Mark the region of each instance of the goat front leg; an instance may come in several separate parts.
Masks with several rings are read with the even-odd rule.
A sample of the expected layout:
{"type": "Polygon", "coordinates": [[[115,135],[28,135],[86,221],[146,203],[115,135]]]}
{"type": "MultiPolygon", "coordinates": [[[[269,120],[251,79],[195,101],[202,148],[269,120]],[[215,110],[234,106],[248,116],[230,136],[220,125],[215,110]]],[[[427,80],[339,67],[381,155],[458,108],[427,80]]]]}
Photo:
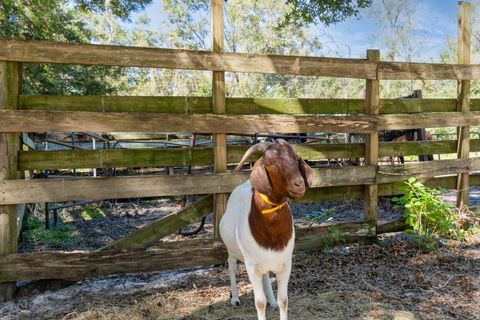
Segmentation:
{"type": "Polygon", "coordinates": [[[229,256],[228,260],[229,274],[230,278],[231,294],[231,300],[230,302],[232,306],[240,306],[239,294],[238,293],[236,282],[237,261],[237,259],[229,256]]]}
{"type": "Polygon", "coordinates": [[[276,310],[278,310],[278,305],[276,301],[273,293],[272,286],[270,280],[270,275],[268,271],[263,277],[262,279],[263,281],[263,286],[264,290],[267,300],[269,306],[276,310]]]}
{"type": "Polygon", "coordinates": [[[277,297],[277,301],[279,306],[280,312],[280,320],[287,320],[288,316],[288,283],[291,271],[291,261],[286,264],[285,269],[280,272],[276,273],[278,290],[277,297]]]}
{"type": "Polygon", "coordinates": [[[255,265],[245,262],[246,269],[249,277],[250,282],[252,285],[254,293],[255,305],[256,307],[258,320],[266,320],[266,299],[264,291],[263,286],[262,280],[263,276],[255,270],[255,265]]]}

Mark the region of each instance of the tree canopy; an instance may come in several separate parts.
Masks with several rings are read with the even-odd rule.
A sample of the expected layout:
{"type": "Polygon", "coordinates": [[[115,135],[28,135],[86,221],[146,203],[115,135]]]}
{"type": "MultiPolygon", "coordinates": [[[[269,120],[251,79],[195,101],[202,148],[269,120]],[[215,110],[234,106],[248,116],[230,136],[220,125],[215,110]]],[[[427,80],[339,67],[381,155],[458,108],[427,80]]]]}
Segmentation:
{"type": "Polygon", "coordinates": [[[372,4],[372,0],[286,0],[286,3],[291,7],[291,11],[287,12],[283,21],[281,27],[288,25],[295,25],[299,26],[313,23],[314,24],[321,23],[328,26],[328,25],[340,22],[351,16],[357,16],[361,9],[368,7],[372,4]]]}

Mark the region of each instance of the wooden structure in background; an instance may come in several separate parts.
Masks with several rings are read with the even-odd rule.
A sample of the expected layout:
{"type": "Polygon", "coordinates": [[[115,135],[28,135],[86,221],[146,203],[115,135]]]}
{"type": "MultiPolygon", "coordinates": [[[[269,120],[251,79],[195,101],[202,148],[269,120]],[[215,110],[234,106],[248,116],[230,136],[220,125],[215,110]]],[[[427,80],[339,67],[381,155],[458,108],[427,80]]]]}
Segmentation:
{"type": "MultiPolygon", "coordinates": [[[[314,169],[314,183],[301,201],[365,198],[365,222],[336,224],[335,228],[351,240],[369,237],[377,233],[395,230],[403,226],[396,222],[380,224],[377,217],[377,197],[399,193],[403,181],[413,176],[434,187],[455,188],[458,174],[462,176],[460,188],[465,190],[471,185],[480,185],[480,177],[469,173],[480,170],[480,158],[469,158],[468,150],[480,152],[480,139],[468,140],[468,133],[459,135],[458,141],[426,141],[395,143],[378,143],[379,130],[396,130],[435,127],[466,127],[480,124],[480,100],[468,100],[468,80],[480,79],[480,65],[386,62],[380,60],[378,51],[369,51],[366,59],[350,59],[223,53],[223,1],[214,0],[212,8],[213,51],[205,51],[125,47],[0,39],[0,255],[0,300],[10,298],[15,285],[8,282],[24,279],[80,279],[84,277],[194,266],[219,263],[225,260],[225,248],[214,239],[162,243],[157,241],[167,234],[207,214],[214,208],[217,223],[223,211],[227,194],[248,177],[247,173],[225,173],[227,164],[238,162],[246,146],[226,146],[225,135],[232,132],[239,133],[271,132],[284,133],[353,132],[368,134],[366,144],[298,145],[293,146],[304,159],[317,160],[334,157],[364,157],[366,165],[361,167],[323,168],[314,169]],[[16,205],[28,202],[49,202],[182,195],[187,194],[215,194],[158,221],[97,252],[52,252],[16,254],[16,205]],[[129,66],[213,71],[213,97],[64,97],[22,96],[19,91],[20,67],[21,62],[129,66]],[[120,150],[18,151],[18,133],[47,131],[118,132],[194,132],[215,134],[215,148],[200,148],[193,150],[120,150]],[[351,99],[285,99],[225,98],[224,71],[271,73],[295,75],[361,78],[367,81],[365,100],[351,99]],[[213,174],[178,176],[135,176],[40,180],[18,179],[17,170],[65,169],[69,168],[212,165],[216,168],[213,174]],[[454,99],[379,99],[379,80],[395,80],[420,79],[447,79],[461,81],[459,103],[454,99]],[[378,166],[378,156],[456,153],[458,145],[459,159],[397,165],[378,166]]],[[[322,237],[330,230],[329,225],[299,230],[296,250],[316,250],[323,246],[322,237]]]]}
{"type": "MultiPolygon", "coordinates": [[[[470,64],[471,37],[471,4],[467,2],[459,2],[458,5],[458,64],[470,64]]],[[[468,159],[470,155],[470,126],[462,126],[457,129],[457,154],[459,159],[468,159]]],[[[458,98],[457,105],[457,109],[459,112],[468,113],[470,110],[470,80],[459,80],[457,87],[458,98]]],[[[457,187],[458,191],[457,198],[457,205],[460,207],[467,206],[469,198],[469,173],[463,173],[458,175],[458,180],[457,187]]]]}
{"type": "MultiPolygon", "coordinates": [[[[224,49],[224,11],[223,0],[211,0],[211,18],[212,48],[214,53],[222,53],[224,49]]],[[[213,71],[212,76],[212,110],[214,114],[226,114],[225,91],[225,71],[213,71]]],[[[213,135],[213,164],[215,173],[223,173],[227,171],[227,143],[226,132],[221,133],[217,133],[213,135]]],[[[222,193],[218,193],[214,195],[214,205],[213,209],[214,215],[214,236],[219,239],[219,225],[221,217],[225,211],[228,198],[228,194],[222,193]]]]}

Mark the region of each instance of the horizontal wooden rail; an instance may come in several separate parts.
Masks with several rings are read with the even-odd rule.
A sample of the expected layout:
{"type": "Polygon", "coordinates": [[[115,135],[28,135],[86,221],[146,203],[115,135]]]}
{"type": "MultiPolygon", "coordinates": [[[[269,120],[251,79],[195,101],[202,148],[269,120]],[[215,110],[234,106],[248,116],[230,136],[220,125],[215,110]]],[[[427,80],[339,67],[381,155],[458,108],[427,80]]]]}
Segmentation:
{"type": "MultiPolygon", "coordinates": [[[[308,189],[303,198],[293,201],[296,202],[302,202],[306,203],[318,201],[333,200],[344,200],[356,198],[363,198],[364,194],[364,186],[353,185],[355,186],[340,186],[320,188],[308,189]]],[[[456,176],[452,175],[453,176],[446,176],[431,178],[420,178],[419,180],[429,187],[433,188],[456,189],[456,176]]],[[[403,190],[404,182],[383,183],[378,185],[378,196],[388,196],[402,194],[403,190]]],[[[480,175],[470,175],[471,186],[480,186],[480,175]]]]}
{"type": "MultiPolygon", "coordinates": [[[[20,96],[19,109],[30,110],[112,112],[155,112],[189,114],[212,112],[212,97],[160,96],[155,97],[147,96],[20,96]]],[[[364,99],[329,99],[301,98],[297,99],[263,98],[226,98],[226,114],[235,114],[353,114],[364,113],[364,99]]],[[[380,114],[405,113],[434,112],[456,112],[456,99],[385,99],[380,101],[381,107],[380,114]]],[[[471,111],[480,111],[480,99],[471,99],[471,111]]]]}
{"type": "Polygon", "coordinates": [[[49,41],[17,40],[0,39],[0,60],[37,63],[73,64],[119,66],[132,67],[146,67],[178,69],[263,73],[274,73],[295,75],[358,78],[376,78],[376,65],[363,59],[352,59],[330,58],[298,56],[262,55],[235,53],[223,53],[207,51],[196,51],[192,50],[113,46],[109,45],[75,44],[49,41]]]}
{"type": "MultiPolygon", "coordinates": [[[[220,264],[226,263],[227,252],[222,242],[209,239],[200,239],[172,242],[162,242],[153,244],[147,249],[117,250],[90,252],[46,252],[15,254],[0,257],[0,281],[54,279],[80,280],[88,277],[130,273],[148,272],[220,264]]],[[[330,228],[335,228],[335,232],[342,235],[348,242],[357,241],[374,235],[374,228],[370,225],[363,223],[343,223],[334,225],[330,224],[316,227],[296,229],[296,235],[295,252],[304,252],[317,250],[323,248],[326,242],[330,245],[336,244],[325,238],[330,228]]]]}
{"type": "Polygon", "coordinates": [[[369,62],[365,59],[353,59],[298,56],[264,55],[237,53],[219,53],[208,51],[117,46],[105,45],[81,44],[32,40],[13,40],[1,38],[0,43],[0,60],[35,63],[74,64],[119,66],[132,67],[147,67],[177,69],[241,72],[286,74],[294,75],[391,80],[408,80],[412,79],[435,80],[471,80],[480,79],[480,65],[445,64],[398,62],[369,62]]]}
{"type": "MultiPolygon", "coordinates": [[[[84,168],[145,167],[203,165],[213,165],[212,148],[178,149],[153,149],[118,149],[84,150],[46,151],[20,151],[18,157],[18,170],[72,169],[84,168]]],[[[448,141],[425,141],[403,142],[388,142],[380,143],[379,157],[394,156],[406,156],[422,154],[441,154],[456,153],[456,140],[448,141]]],[[[315,161],[336,158],[355,158],[364,156],[364,143],[340,144],[331,143],[329,144],[312,144],[292,145],[296,152],[305,159],[315,161]]],[[[238,163],[249,146],[229,146],[227,151],[228,163],[238,163]]],[[[480,139],[472,139],[470,143],[472,152],[480,151],[480,139]]]]}
{"type": "MultiPolygon", "coordinates": [[[[94,200],[124,198],[199,194],[226,193],[230,192],[238,185],[247,179],[248,174],[243,172],[200,175],[107,177],[68,179],[34,180],[6,180],[0,182],[0,204],[12,204],[38,202],[49,202],[79,200],[94,200]]],[[[411,177],[427,178],[437,176],[480,170],[480,157],[470,159],[440,160],[433,162],[425,162],[400,165],[371,166],[313,169],[314,181],[312,185],[313,188],[336,186],[366,185],[376,183],[382,183],[399,182],[411,177]]]]}
{"type": "Polygon", "coordinates": [[[372,116],[327,116],[323,117],[302,115],[298,116],[288,115],[239,115],[199,114],[185,115],[166,113],[122,113],[83,112],[41,111],[19,110],[0,110],[0,132],[34,132],[75,131],[98,132],[184,132],[207,133],[241,133],[264,132],[291,133],[300,132],[312,133],[319,132],[350,132],[361,133],[372,132],[376,130],[376,118],[372,116]]]}
{"type": "Polygon", "coordinates": [[[264,132],[292,133],[342,132],[357,133],[368,133],[380,130],[398,130],[405,129],[447,127],[480,125],[480,111],[470,112],[438,112],[414,114],[402,114],[371,116],[362,115],[348,116],[282,115],[233,115],[199,114],[185,115],[166,113],[87,112],[80,111],[76,112],[16,110],[0,110],[0,132],[51,132],[55,131],[116,132],[185,132],[208,133],[241,133],[264,132]]]}
{"type": "Polygon", "coordinates": [[[399,62],[379,62],[378,67],[378,80],[412,80],[416,79],[429,80],[471,80],[480,79],[480,65],[476,64],[449,64],[427,63],[399,62]]]}

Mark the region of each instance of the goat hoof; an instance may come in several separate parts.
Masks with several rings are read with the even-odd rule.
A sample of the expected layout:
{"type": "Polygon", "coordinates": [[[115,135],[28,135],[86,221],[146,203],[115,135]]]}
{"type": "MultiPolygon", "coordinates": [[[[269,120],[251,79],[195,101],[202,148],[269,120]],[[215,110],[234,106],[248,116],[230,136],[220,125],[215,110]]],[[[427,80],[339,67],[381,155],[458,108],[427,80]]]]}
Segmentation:
{"type": "Polygon", "coordinates": [[[279,307],[276,301],[272,302],[268,302],[267,305],[267,306],[272,308],[274,310],[278,311],[279,309],[279,307]]]}
{"type": "Polygon", "coordinates": [[[240,306],[240,302],[238,298],[234,299],[236,298],[232,298],[231,301],[231,305],[235,307],[236,307],[240,306]]]}

